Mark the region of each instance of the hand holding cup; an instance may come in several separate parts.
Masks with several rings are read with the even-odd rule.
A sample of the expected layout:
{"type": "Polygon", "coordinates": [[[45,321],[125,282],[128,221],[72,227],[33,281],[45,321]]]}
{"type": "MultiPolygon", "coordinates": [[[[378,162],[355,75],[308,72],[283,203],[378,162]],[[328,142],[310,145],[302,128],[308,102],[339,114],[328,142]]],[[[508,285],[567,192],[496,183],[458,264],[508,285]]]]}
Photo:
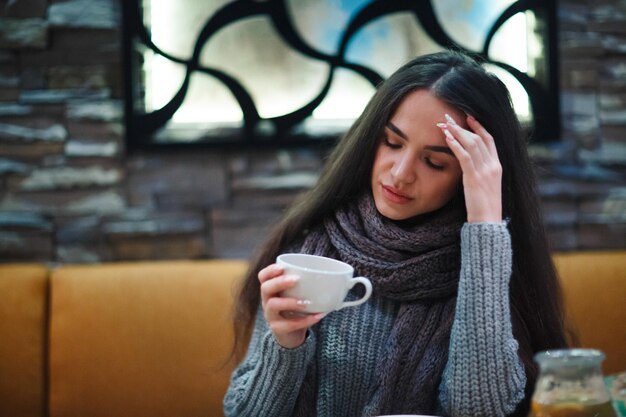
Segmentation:
{"type": "Polygon", "coordinates": [[[300,277],[297,284],[283,292],[281,296],[294,298],[306,301],[303,311],[310,313],[327,313],[347,307],[356,306],[366,301],[371,296],[372,288],[371,282],[366,277],[353,277],[354,268],[348,264],[331,258],[313,255],[295,253],[279,255],[277,259],[277,264],[283,267],[287,274],[300,277]],[[346,302],[344,300],[349,290],[358,283],[365,287],[365,294],[358,300],[346,302]]]}
{"type": "Polygon", "coordinates": [[[359,305],[364,302],[371,296],[372,286],[368,279],[363,277],[353,278],[353,268],[349,265],[333,259],[318,256],[301,254],[285,254],[278,257],[277,262],[261,270],[258,275],[261,286],[261,300],[265,318],[277,342],[285,348],[296,348],[304,342],[307,329],[321,320],[327,313],[346,307],[359,305]],[[364,285],[366,290],[364,296],[357,300],[346,302],[344,300],[349,290],[357,283],[364,285]]]}

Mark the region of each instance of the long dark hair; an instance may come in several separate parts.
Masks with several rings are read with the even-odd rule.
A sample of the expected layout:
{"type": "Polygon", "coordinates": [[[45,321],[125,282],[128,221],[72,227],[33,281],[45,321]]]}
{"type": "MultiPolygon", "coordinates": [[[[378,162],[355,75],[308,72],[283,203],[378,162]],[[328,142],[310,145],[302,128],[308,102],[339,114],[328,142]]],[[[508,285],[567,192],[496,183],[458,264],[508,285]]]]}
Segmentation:
{"type": "Polygon", "coordinates": [[[441,100],[477,119],[494,138],[503,172],[502,186],[503,214],[510,219],[509,225],[513,248],[513,269],[510,285],[511,308],[514,334],[519,344],[519,352],[528,376],[527,394],[532,388],[538,371],[531,357],[538,351],[566,346],[560,289],[550,254],[540,211],[533,172],[524,139],[506,87],[496,76],[487,72],[474,60],[461,53],[448,51],[419,57],[407,63],[381,84],[361,115],[331,153],[316,185],[295,201],[251,262],[250,267],[237,299],[234,324],[236,333],[235,352],[240,359],[245,349],[245,344],[253,326],[260,299],[259,284],[257,277],[259,270],[275,261],[276,256],[288,245],[301,238],[303,233],[339,207],[353,199],[370,187],[371,170],[377,145],[386,124],[404,97],[415,90],[426,89],[441,100]]]}

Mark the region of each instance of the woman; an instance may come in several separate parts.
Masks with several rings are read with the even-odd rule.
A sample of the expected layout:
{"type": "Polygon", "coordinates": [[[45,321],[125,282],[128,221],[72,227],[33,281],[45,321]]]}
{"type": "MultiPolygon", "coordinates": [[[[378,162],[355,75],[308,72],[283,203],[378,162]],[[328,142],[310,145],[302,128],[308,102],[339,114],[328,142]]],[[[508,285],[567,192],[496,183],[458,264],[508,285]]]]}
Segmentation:
{"type": "Polygon", "coordinates": [[[332,153],[317,184],[290,209],[253,262],[240,294],[235,322],[238,349],[252,332],[247,354],[233,375],[224,403],[227,416],[371,416],[400,413],[491,416],[526,415],[537,370],[531,358],[537,351],[565,346],[559,288],[545,238],[529,158],[506,87],[473,60],[457,52],[444,52],[416,58],[402,67],[380,86],[364,111],[332,153]],[[282,291],[296,284],[297,277],[286,276],[274,262],[278,254],[289,251],[334,257],[355,266],[355,273],[369,277],[375,287],[370,299],[361,306],[336,311],[327,316],[290,314],[303,308],[307,301],[280,297],[282,291]]]}

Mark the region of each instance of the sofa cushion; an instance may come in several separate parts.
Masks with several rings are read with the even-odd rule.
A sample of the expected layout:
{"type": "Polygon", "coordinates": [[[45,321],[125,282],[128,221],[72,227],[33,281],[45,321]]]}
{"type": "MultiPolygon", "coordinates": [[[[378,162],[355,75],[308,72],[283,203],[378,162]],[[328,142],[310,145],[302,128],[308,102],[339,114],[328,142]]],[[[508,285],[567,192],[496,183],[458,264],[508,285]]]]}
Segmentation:
{"type": "Polygon", "coordinates": [[[601,350],[607,355],[603,368],[606,374],[626,370],[626,253],[622,251],[582,252],[562,253],[554,255],[554,261],[560,276],[564,295],[566,312],[574,329],[578,334],[581,347],[596,348],[601,350]]]}
{"type": "Polygon", "coordinates": [[[45,348],[47,287],[48,271],[44,265],[6,264],[0,266],[0,416],[24,417],[43,416],[45,412],[45,348]]]}
{"type": "Polygon", "coordinates": [[[131,416],[135,417],[182,416],[218,416],[222,414],[222,401],[233,365],[226,362],[231,346],[232,335],[230,317],[233,284],[244,274],[247,264],[240,261],[197,261],[193,262],[158,262],[62,267],[53,272],[51,282],[50,367],[50,416],[131,416]]]}

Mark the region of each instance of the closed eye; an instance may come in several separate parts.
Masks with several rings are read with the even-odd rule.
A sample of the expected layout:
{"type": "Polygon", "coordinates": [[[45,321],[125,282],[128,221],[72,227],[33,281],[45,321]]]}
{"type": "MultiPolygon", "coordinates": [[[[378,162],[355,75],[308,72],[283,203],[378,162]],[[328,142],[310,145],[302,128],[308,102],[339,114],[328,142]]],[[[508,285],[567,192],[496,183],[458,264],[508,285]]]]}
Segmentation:
{"type": "Polygon", "coordinates": [[[445,167],[444,166],[433,163],[431,159],[427,157],[425,159],[426,164],[431,168],[439,171],[444,170],[445,167]]]}
{"type": "Polygon", "coordinates": [[[383,138],[383,143],[387,146],[392,149],[400,149],[402,145],[397,143],[392,143],[391,141],[387,135],[384,135],[383,138]]]}

